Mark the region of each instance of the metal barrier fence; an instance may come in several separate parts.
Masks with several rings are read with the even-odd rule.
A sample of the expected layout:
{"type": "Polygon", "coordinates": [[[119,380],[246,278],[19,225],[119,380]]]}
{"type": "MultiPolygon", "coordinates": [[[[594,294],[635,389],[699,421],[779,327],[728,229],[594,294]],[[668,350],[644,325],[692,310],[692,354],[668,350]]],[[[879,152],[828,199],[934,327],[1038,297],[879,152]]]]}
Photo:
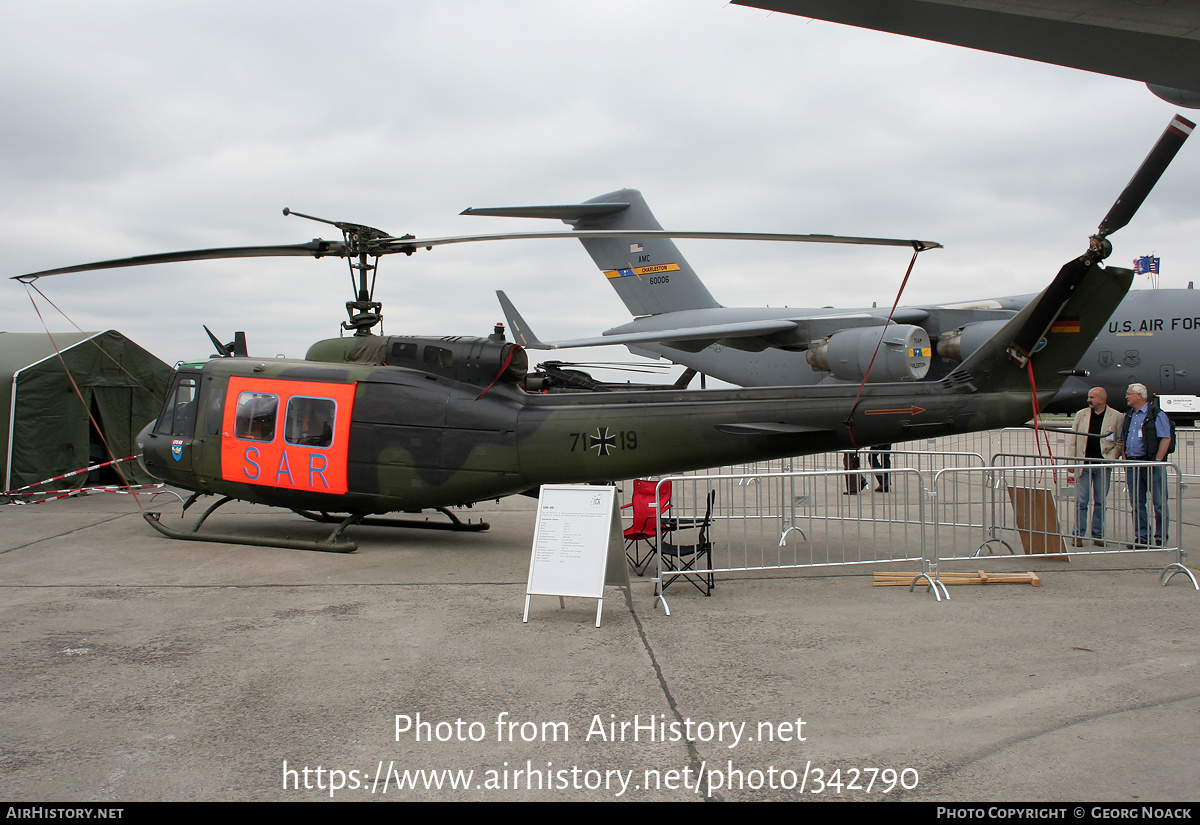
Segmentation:
{"type": "Polygon", "coordinates": [[[737,475],[726,473],[678,475],[659,480],[655,505],[658,513],[655,594],[670,614],[661,590],[682,579],[708,596],[717,573],[774,570],[921,560],[926,522],[920,470],[897,466],[890,469],[815,470],[737,475]],[[873,493],[872,483],[888,492],[873,493]]]}
{"type": "MultiPolygon", "coordinates": [[[[892,454],[969,454],[983,456],[999,454],[1024,455],[1065,455],[1069,435],[1051,430],[1035,430],[1030,427],[1014,427],[997,430],[958,434],[927,439],[920,439],[896,444],[892,454]]],[[[701,474],[747,475],[804,470],[834,470],[844,466],[841,451],[819,454],[697,471],[701,474]]],[[[1184,480],[1200,476],[1200,428],[1178,428],[1176,435],[1177,445],[1169,460],[1177,466],[1184,480]]],[[[1069,429],[1071,420],[1051,420],[1046,426],[1069,429]]]]}
{"type": "Polygon", "coordinates": [[[1181,475],[1184,479],[1200,477],[1200,429],[1192,428],[1178,428],[1176,432],[1177,446],[1169,459],[1180,468],[1181,475]]]}
{"type": "Polygon", "coordinates": [[[659,532],[670,542],[670,533],[691,529],[698,530],[705,518],[710,490],[717,494],[709,519],[708,539],[712,545],[712,571],[753,570],[865,563],[920,558],[906,549],[921,539],[923,498],[915,493],[920,487],[920,472],[910,468],[894,468],[890,471],[860,470],[817,470],[738,476],[722,474],[667,477],[659,482],[656,498],[661,513],[659,532]],[[864,491],[876,475],[884,476],[893,496],[869,496],[864,491]],[[664,482],[672,483],[668,510],[668,496],[664,494],[664,482]]]}
{"type": "Polygon", "coordinates": [[[1090,462],[1051,456],[996,453],[988,463],[977,453],[898,451],[860,451],[819,457],[820,468],[763,471],[783,463],[773,462],[665,477],[658,482],[655,593],[666,607],[661,591],[681,579],[708,595],[717,573],[916,561],[938,597],[947,592],[936,581],[939,561],[1021,553],[1045,556],[1174,549],[1179,561],[1163,571],[1163,581],[1182,571],[1196,587],[1195,576],[1182,565],[1182,477],[1178,467],[1166,462],[1090,462]],[[1080,525],[1072,482],[1081,471],[1111,470],[1098,536],[1093,538],[1091,521],[1080,525]],[[1137,533],[1129,493],[1130,479],[1147,479],[1141,500],[1146,512],[1146,531],[1137,533]],[[1160,546],[1156,546],[1155,486],[1148,481],[1157,477],[1164,513],[1160,546]],[[878,466],[827,467],[848,462],[853,456],[878,466]]]}
{"type": "Polygon", "coordinates": [[[972,478],[975,470],[951,468],[937,472],[929,480],[930,495],[943,510],[951,500],[973,514],[965,523],[938,522],[930,532],[930,563],[934,570],[939,560],[974,558],[986,555],[1053,555],[1125,552],[1132,550],[1182,550],[1182,484],[1178,468],[1166,462],[1091,462],[1043,456],[996,454],[988,467],[985,500],[980,502],[974,494],[963,496],[963,477],[972,478]],[[1151,489],[1142,497],[1146,522],[1144,534],[1135,530],[1135,509],[1130,500],[1127,476],[1149,480],[1160,477],[1164,524],[1159,527],[1151,489]],[[1105,476],[1100,517],[1096,521],[1094,501],[1080,516],[1075,485],[1084,471],[1105,476]],[[1164,540],[1153,547],[1156,534],[1164,540]]]}

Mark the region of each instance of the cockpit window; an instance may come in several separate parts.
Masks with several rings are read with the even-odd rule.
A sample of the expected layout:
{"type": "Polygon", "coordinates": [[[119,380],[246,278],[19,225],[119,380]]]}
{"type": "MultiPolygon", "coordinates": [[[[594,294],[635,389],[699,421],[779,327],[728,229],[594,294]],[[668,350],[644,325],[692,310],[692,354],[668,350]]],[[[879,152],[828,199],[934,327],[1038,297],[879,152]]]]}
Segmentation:
{"type": "Polygon", "coordinates": [[[278,405],[278,396],[273,394],[250,392],[243,392],[238,396],[235,424],[235,433],[237,438],[256,441],[269,442],[274,440],[278,405]]]}
{"type": "Polygon", "coordinates": [[[290,444],[323,448],[330,446],[332,442],[336,408],[336,403],[333,399],[295,396],[288,401],[285,429],[285,441],[290,444]]]}
{"type": "Polygon", "coordinates": [[[157,434],[192,437],[195,425],[197,401],[197,378],[190,376],[178,376],[174,387],[167,398],[154,430],[157,434]]]}

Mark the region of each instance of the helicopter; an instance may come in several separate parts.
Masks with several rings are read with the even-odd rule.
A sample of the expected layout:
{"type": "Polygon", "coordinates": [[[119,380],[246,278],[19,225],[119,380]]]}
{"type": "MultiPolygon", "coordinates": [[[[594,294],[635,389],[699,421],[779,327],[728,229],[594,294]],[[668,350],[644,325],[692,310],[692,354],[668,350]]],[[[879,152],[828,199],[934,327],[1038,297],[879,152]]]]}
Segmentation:
{"type": "MultiPolygon", "coordinates": [[[[371,227],[283,211],[338,227],[343,239],[282,246],[239,247],[146,255],[17,275],[27,283],[49,275],[175,261],[283,255],[345,258],[357,284],[343,327],[354,335],[317,341],[302,359],[256,359],[240,341],[230,348],[214,340],[220,356],[178,367],[158,418],[137,436],[142,467],[159,479],[193,492],[184,509],[205,495],[220,496],[187,532],[161,525],[160,513],[145,513],[145,520],[169,538],[351,552],[358,546],[342,532],[379,514],[435,509],[450,515],[449,529],[486,530],[486,524],[461,523],[447,508],[523,493],[554,483],[609,483],[621,479],[966,432],[1022,423],[1057,391],[1132,284],[1132,270],[1102,265],[1112,249],[1108,236],[1128,223],[1187,135],[1168,128],[1078,258],[1068,261],[1044,290],[941,381],[712,390],[665,388],[597,392],[586,388],[555,391],[545,373],[530,372],[527,352],[497,330],[487,337],[374,335],[383,308],[371,298],[380,256],[469,241],[535,237],[625,237],[629,232],[602,230],[435,238],[397,237],[371,227]],[[268,505],[338,524],[323,541],[200,533],[206,518],[233,499],[268,505]]],[[[935,242],[886,239],[657,231],[662,237],[724,237],[937,247],[935,242]]]]}

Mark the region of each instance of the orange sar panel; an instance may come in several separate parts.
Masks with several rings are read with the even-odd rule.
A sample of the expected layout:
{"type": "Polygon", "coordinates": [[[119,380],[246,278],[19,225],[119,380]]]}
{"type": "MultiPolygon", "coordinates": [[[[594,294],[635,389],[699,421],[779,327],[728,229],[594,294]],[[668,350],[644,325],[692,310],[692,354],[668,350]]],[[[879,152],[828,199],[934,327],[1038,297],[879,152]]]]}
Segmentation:
{"type": "Polygon", "coordinates": [[[350,426],[356,384],[331,383],[232,376],[229,380],[224,408],[221,439],[221,473],[224,480],[272,487],[342,495],[347,492],[347,461],[350,426]]]}

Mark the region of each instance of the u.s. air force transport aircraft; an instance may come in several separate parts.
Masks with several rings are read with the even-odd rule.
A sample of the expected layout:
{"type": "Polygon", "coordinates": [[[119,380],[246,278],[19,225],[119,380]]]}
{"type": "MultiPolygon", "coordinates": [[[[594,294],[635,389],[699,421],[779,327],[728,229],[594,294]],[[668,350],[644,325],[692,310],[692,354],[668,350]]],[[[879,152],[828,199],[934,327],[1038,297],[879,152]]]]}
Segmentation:
{"type": "MultiPolygon", "coordinates": [[[[723,381],[744,386],[811,385],[862,381],[873,358],[869,382],[941,380],[1036,296],[1026,295],[951,304],[899,307],[885,327],[889,308],[736,308],[719,305],[669,237],[582,238],[582,244],[636,319],[593,338],[540,342],[503,291],[498,294],[516,341],[533,350],[623,344],[636,354],[667,359],[723,381]]],[[[1191,370],[1200,333],[1200,292],[1193,290],[1148,290],[1128,293],[1067,381],[1045,411],[1073,411],[1083,406],[1090,386],[1104,386],[1112,399],[1122,399],[1129,382],[1141,382],[1160,395],[1200,396],[1200,365],[1191,370]]],[[[463,214],[561,219],[577,230],[662,230],[639,191],[626,188],[580,204],[468,209],[463,214]]],[[[1193,124],[1178,117],[1170,126],[1189,133],[1193,124]]],[[[1056,331],[1069,331],[1074,319],[1059,318],[1056,331]]]]}

